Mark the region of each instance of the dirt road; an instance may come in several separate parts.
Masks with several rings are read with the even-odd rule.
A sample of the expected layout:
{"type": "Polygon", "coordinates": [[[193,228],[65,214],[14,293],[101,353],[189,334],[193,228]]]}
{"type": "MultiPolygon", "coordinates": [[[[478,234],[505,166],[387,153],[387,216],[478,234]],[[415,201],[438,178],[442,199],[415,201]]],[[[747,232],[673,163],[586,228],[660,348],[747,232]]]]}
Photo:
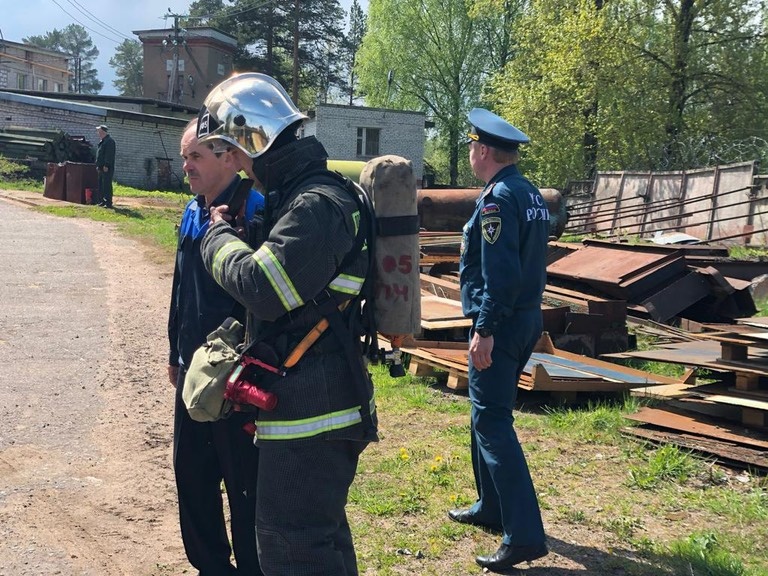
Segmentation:
{"type": "Polygon", "coordinates": [[[165,330],[171,271],[147,262],[137,244],[114,233],[108,225],[88,220],[64,219],[38,214],[0,196],[0,392],[0,576],[74,575],[81,576],[159,576],[189,574],[178,532],[171,457],[173,391],[166,379],[167,348],[165,330]]]}

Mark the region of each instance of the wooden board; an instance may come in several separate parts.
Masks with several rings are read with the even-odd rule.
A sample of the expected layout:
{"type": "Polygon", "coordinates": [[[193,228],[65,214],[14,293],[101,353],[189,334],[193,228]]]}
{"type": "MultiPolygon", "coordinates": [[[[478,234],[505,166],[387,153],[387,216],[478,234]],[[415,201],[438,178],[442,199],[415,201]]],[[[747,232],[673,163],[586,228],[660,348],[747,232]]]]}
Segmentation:
{"type": "Polygon", "coordinates": [[[421,325],[422,329],[434,330],[438,329],[465,328],[471,327],[472,323],[471,319],[465,317],[462,311],[461,304],[454,300],[433,295],[424,295],[422,292],[421,301],[421,325]]]}
{"type": "MultiPolygon", "coordinates": [[[[634,386],[646,386],[654,384],[671,384],[674,380],[610,363],[554,349],[550,340],[547,336],[540,343],[525,367],[518,386],[525,389],[558,392],[613,392],[625,390],[634,386]]],[[[411,364],[409,368],[412,374],[425,375],[430,371],[424,365],[448,371],[449,376],[449,387],[458,389],[466,387],[468,375],[468,343],[460,342],[440,342],[415,340],[413,346],[402,347],[403,352],[411,355],[411,364]]]]}

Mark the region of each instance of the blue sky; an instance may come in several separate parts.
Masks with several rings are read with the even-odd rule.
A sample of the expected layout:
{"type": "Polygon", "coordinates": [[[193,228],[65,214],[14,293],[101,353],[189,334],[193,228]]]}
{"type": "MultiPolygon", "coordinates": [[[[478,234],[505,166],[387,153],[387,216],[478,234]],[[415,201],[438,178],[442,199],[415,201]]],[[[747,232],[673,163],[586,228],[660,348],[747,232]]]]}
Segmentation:
{"type": "MultiPolygon", "coordinates": [[[[86,28],[100,53],[94,64],[99,78],[104,84],[101,94],[116,94],[113,84],[114,74],[108,63],[118,45],[127,38],[137,39],[131,31],[171,27],[172,19],[163,18],[170,12],[184,15],[192,0],[0,0],[2,17],[0,17],[0,33],[5,40],[20,42],[25,37],[44,34],[54,29],[62,29],[71,24],[80,24],[86,28]]],[[[347,11],[352,0],[340,0],[341,4],[347,11]]],[[[367,0],[360,0],[360,4],[367,10],[367,0]]]]}

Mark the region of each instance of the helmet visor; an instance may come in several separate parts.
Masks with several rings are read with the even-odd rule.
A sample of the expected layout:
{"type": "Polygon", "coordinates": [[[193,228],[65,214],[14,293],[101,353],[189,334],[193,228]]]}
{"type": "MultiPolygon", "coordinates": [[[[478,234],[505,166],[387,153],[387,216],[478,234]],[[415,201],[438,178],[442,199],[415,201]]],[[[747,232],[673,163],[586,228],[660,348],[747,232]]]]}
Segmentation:
{"type": "Polygon", "coordinates": [[[218,86],[210,93],[201,109],[198,119],[198,140],[202,142],[220,139],[241,149],[253,159],[266,151],[282,131],[293,123],[306,118],[295,106],[283,88],[272,78],[262,74],[248,73],[234,76],[218,86]]]}

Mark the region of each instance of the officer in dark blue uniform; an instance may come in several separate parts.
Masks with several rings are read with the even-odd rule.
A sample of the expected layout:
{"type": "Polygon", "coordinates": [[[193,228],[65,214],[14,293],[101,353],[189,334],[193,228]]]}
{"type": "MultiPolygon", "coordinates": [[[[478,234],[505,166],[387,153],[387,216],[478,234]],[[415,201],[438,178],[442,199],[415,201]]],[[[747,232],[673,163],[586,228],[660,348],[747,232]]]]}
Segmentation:
{"type": "Polygon", "coordinates": [[[472,128],[468,136],[470,163],[475,175],[486,184],[477,201],[474,213],[464,228],[461,248],[460,279],[463,312],[473,320],[469,350],[469,394],[471,402],[472,460],[478,495],[478,501],[469,509],[448,511],[453,521],[491,528],[503,534],[502,545],[493,555],[476,557],[477,563],[492,571],[503,572],[520,563],[537,559],[548,554],[541,516],[534,488],[523,452],[514,430],[512,412],[516,397],[518,380],[542,331],[541,300],[546,281],[546,256],[549,231],[549,211],[538,189],[520,174],[516,165],[519,159],[519,145],[530,141],[526,135],[498,116],[484,109],[476,108],[468,114],[472,128]]]}

